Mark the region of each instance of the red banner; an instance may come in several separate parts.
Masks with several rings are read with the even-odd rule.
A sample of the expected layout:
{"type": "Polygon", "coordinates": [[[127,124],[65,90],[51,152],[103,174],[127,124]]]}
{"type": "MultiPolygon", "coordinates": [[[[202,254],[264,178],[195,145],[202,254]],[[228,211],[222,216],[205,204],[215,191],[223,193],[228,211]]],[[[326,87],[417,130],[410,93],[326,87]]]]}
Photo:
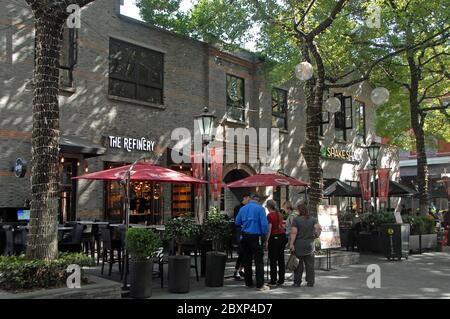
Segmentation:
{"type": "Polygon", "coordinates": [[[223,159],[223,149],[214,147],[210,150],[211,156],[211,179],[212,193],[212,197],[214,201],[218,201],[220,198],[222,186],[223,159]]]}
{"type": "Polygon", "coordinates": [[[371,199],[370,177],[370,170],[358,170],[358,173],[360,181],[361,192],[363,200],[367,201],[371,199]]]}
{"type": "Polygon", "coordinates": [[[390,168],[382,168],[378,169],[378,197],[380,202],[387,202],[389,191],[389,180],[390,168]]]}
{"type": "MultiPolygon", "coordinates": [[[[203,167],[202,162],[203,158],[201,153],[192,153],[191,155],[191,159],[192,167],[193,177],[200,179],[204,179],[203,167]]],[[[203,189],[202,185],[197,185],[196,188],[196,197],[201,197],[203,193],[203,189]]]]}

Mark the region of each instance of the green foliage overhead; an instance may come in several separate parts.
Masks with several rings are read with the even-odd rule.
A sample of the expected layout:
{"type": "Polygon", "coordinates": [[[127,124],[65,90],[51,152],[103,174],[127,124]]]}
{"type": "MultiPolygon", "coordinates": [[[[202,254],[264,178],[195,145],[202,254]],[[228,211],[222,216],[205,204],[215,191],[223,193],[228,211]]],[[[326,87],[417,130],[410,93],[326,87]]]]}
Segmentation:
{"type": "Polygon", "coordinates": [[[126,241],[126,245],[127,249],[130,253],[132,259],[141,261],[142,260],[146,260],[154,256],[157,251],[161,245],[161,241],[158,234],[157,235],[154,231],[142,228],[132,228],[127,231],[126,241]]]}
{"type": "MultiPolygon", "coordinates": [[[[415,138],[411,126],[409,91],[401,83],[408,84],[410,79],[405,50],[383,61],[371,70],[373,62],[406,47],[418,45],[414,58],[424,63],[419,90],[419,97],[424,94],[430,97],[436,97],[448,93],[449,84],[447,67],[450,63],[448,48],[448,41],[428,48],[424,41],[437,32],[450,26],[446,1],[414,0],[349,0],[327,29],[314,39],[324,62],[326,78],[330,81],[340,81],[348,71],[355,70],[360,74],[364,74],[371,69],[370,81],[374,87],[381,86],[386,87],[390,92],[389,102],[377,108],[376,131],[379,136],[389,137],[392,144],[411,150],[415,148],[415,138]],[[379,7],[381,12],[380,27],[370,27],[367,22],[375,5],[379,7]],[[442,78],[441,82],[431,85],[442,78]]],[[[266,60],[267,72],[273,84],[278,85],[292,79],[295,66],[304,59],[300,50],[301,42],[293,27],[295,22],[299,22],[305,12],[309,8],[300,25],[300,29],[307,33],[325,21],[336,4],[337,0],[264,0],[194,0],[192,9],[186,13],[179,11],[180,0],[138,0],[142,16],[147,21],[179,33],[212,43],[224,43],[231,47],[236,47],[251,39],[256,43],[256,48],[266,60]],[[251,33],[258,29],[257,35],[252,38],[251,33]]],[[[424,126],[427,147],[431,148],[435,147],[437,138],[450,142],[450,115],[448,111],[430,111],[425,119],[424,126]]],[[[428,98],[421,102],[421,108],[440,104],[439,98],[428,98]]]]}

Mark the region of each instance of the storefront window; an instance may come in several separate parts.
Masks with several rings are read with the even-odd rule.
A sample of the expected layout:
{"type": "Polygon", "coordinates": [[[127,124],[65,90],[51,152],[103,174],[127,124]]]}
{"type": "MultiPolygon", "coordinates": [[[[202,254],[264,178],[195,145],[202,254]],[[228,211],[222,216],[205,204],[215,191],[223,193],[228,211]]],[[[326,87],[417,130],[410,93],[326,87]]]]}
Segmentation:
{"type": "Polygon", "coordinates": [[[64,223],[71,220],[75,220],[76,216],[75,215],[76,210],[75,208],[76,200],[75,202],[76,194],[76,182],[71,178],[77,176],[77,166],[78,160],[61,157],[60,160],[60,190],[59,213],[59,222],[64,223]]]}
{"type": "MultiPolygon", "coordinates": [[[[143,181],[141,182],[131,182],[130,187],[130,223],[134,224],[145,224],[150,225],[163,223],[162,212],[162,184],[143,181]]],[[[105,214],[106,220],[112,222],[123,223],[125,218],[124,209],[125,188],[118,181],[111,182],[105,182],[106,191],[105,202],[105,214]]],[[[126,163],[106,163],[105,169],[126,165],[126,163]]]]}
{"type": "Polygon", "coordinates": [[[146,48],[115,39],[110,38],[109,90],[109,94],[115,96],[133,99],[159,104],[163,104],[163,54],[146,48]]]}
{"type": "Polygon", "coordinates": [[[244,122],[245,120],[245,108],[244,79],[231,75],[227,75],[226,82],[227,106],[227,117],[234,120],[244,122]]]}
{"type": "Polygon", "coordinates": [[[287,91],[277,88],[272,89],[272,127],[278,128],[282,130],[287,130],[287,111],[288,107],[287,100],[287,91]]]}
{"type": "Polygon", "coordinates": [[[352,129],[353,127],[353,119],[352,96],[343,96],[343,94],[335,94],[335,96],[341,100],[341,110],[335,113],[335,137],[337,140],[346,141],[347,139],[347,130],[352,129]]]}
{"type": "MultiPolygon", "coordinates": [[[[172,217],[185,216],[194,216],[194,192],[195,186],[188,184],[172,184],[172,217]]],[[[183,173],[188,175],[192,175],[190,168],[181,166],[173,166],[172,169],[183,173]]]]}
{"type": "Polygon", "coordinates": [[[78,36],[78,32],[76,28],[64,28],[61,37],[61,50],[59,62],[59,82],[61,87],[69,88],[73,88],[73,73],[74,67],[77,62],[78,43],[77,42],[78,36]]]}
{"type": "Polygon", "coordinates": [[[366,135],[365,114],[365,104],[359,101],[356,100],[352,103],[354,103],[355,111],[355,121],[357,138],[357,142],[361,144],[364,144],[366,139],[366,135]]]}

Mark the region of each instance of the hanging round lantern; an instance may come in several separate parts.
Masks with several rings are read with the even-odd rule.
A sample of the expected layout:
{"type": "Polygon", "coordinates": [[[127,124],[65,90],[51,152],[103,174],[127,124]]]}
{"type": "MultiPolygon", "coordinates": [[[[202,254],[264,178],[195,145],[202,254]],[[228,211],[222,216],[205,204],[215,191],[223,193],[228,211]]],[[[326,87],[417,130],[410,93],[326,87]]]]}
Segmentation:
{"type": "Polygon", "coordinates": [[[341,110],[341,102],[339,98],[335,97],[329,97],[325,102],[325,108],[328,112],[335,113],[341,110]]]}
{"type": "Polygon", "coordinates": [[[314,71],[312,65],[308,62],[305,61],[298,64],[295,69],[295,74],[298,79],[302,81],[306,81],[312,78],[314,71]]]}
{"type": "Polygon", "coordinates": [[[389,92],[386,88],[382,87],[379,87],[372,90],[371,95],[371,100],[375,105],[379,106],[385,103],[389,100],[389,92]]]}

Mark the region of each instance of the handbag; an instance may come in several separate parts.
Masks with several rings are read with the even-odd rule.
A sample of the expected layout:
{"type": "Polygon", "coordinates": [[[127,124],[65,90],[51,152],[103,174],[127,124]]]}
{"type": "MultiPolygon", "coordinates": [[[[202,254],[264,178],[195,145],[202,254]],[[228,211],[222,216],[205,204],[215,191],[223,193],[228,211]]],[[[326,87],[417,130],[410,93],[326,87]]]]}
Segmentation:
{"type": "Polygon", "coordinates": [[[291,253],[286,264],[286,269],[290,271],[295,271],[299,264],[299,260],[294,253],[291,253]]]}

